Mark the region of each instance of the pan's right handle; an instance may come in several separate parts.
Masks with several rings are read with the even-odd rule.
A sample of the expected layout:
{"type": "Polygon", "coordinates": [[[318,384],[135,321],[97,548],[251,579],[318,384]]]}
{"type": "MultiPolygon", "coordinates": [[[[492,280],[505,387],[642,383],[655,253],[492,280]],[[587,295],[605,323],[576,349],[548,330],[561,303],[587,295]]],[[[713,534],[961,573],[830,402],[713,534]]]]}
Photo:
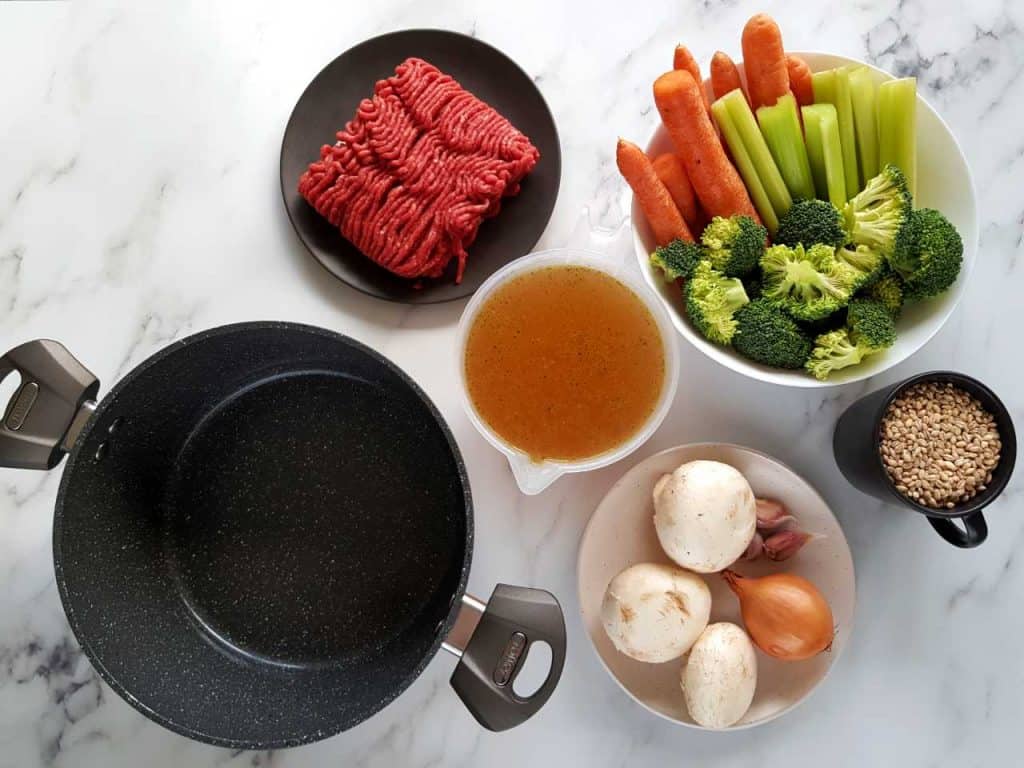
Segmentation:
{"type": "Polygon", "coordinates": [[[0,426],[0,467],[49,470],[58,464],[65,453],[69,451],[94,410],[100,381],[59,343],[51,340],[34,340],[16,347],[0,358],[0,381],[16,371],[21,376],[21,384],[4,410],[0,426]]]}
{"type": "MultiPolygon", "coordinates": [[[[444,647],[462,657],[451,678],[451,684],[467,708],[480,724],[492,731],[502,731],[523,723],[539,710],[551,696],[561,676],[566,652],[566,630],[562,610],[556,598],[544,590],[498,584],[486,605],[466,595],[460,617],[468,612],[476,626],[468,630],[469,638],[460,652],[461,642],[450,636],[444,647]],[[551,664],[544,683],[532,694],[524,697],[515,692],[513,685],[526,660],[531,647],[536,642],[546,642],[551,648],[551,664]]],[[[460,621],[454,629],[458,633],[460,621]]]]}

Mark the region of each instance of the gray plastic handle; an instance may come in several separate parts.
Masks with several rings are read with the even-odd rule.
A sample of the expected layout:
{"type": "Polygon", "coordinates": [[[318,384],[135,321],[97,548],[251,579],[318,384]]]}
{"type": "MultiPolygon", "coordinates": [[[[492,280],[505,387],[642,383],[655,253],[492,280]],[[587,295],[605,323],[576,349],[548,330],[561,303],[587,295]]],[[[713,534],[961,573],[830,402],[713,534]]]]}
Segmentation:
{"type": "Polygon", "coordinates": [[[486,728],[493,731],[503,731],[523,723],[539,710],[551,696],[561,676],[566,654],[566,632],[563,614],[557,599],[550,593],[542,590],[498,584],[479,619],[449,682],[472,715],[486,728]],[[532,644],[544,640],[552,649],[551,665],[547,678],[537,691],[527,697],[520,697],[513,691],[513,684],[523,666],[532,644]]]}
{"type": "Polygon", "coordinates": [[[100,384],[97,378],[87,369],[60,343],[50,340],[34,340],[16,347],[0,358],[0,382],[14,371],[21,375],[21,384],[5,408],[0,425],[0,467],[47,470],[56,466],[70,448],[94,407],[100,384]]]}

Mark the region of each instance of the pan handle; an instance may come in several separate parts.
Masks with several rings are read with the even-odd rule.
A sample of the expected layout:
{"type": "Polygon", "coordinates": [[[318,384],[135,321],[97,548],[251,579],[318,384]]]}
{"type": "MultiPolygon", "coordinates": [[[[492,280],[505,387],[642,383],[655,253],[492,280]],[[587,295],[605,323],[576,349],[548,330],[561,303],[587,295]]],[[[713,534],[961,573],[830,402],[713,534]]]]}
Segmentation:
{"type": "Polygon", "coordinates": [[[469,711],[482,726],[493,731],[503,731],[523,723],[539,710],[551,696],[561,676],[566,653],[566,632],[563,614],[557,599],[550,593],[542,590],[498,584],[486,606],[471,597],[464,597],[460,619],[445,644],[446,649],[457,653],[461,642],[455,635],[475,620],[476,624],[461,651],[461,659],[451,678],[451,684],[469,711]],[[532,644],[543,641],[550,646],[552,658],[547,678],[537,691],[527,697],[520,697],[513,689],[513,683],[524,665],[532,644]]]}
{"type": "Polygon", "coordinates": [[[69,451],[94,410],[100,383],[96,377],[87,369],[61,344],[52,340],[34,340],[16,347],[0,358],[0,381],[16,371],[21,376],[21,383],[4,410],[0,426],[0,467],[47,470],[57,465],[65,453],[69,451]]]}

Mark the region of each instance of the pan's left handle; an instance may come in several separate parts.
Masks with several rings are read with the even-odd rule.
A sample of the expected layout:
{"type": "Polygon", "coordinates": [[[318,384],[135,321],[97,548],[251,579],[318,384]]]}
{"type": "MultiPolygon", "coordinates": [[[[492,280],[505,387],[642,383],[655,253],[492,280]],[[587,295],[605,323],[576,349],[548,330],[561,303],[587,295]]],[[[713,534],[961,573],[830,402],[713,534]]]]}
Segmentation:
{"type": "Polygon", "coordinates": [[[492,731],[502,731],[524,723],[548,701],[560,678],[566,654],[566,631],[563,613],[556,597],[543,590],[498,584],[486,606],[468,595],[464,597],[459,619],[443,647],[462,657],[451,678],[451,684],[467,708],[480,724],[492,731]],[[551,660],[546,679],[532,695],[521,696],[515,692],[513,685],[526,660],[531,648],[538,642],[545,642],[551,649],[551,660]]]}
{"type": "Polygon", "coordinates": [[[34,340],[16,347],[0,358],[0,382],[15,371],[21,378],[21,383],[4,410],[0,426],[0,467],[47,470],[54,467],[71,448],[95,409],[100,383],[64,346],[54,340],[34,340]]]}

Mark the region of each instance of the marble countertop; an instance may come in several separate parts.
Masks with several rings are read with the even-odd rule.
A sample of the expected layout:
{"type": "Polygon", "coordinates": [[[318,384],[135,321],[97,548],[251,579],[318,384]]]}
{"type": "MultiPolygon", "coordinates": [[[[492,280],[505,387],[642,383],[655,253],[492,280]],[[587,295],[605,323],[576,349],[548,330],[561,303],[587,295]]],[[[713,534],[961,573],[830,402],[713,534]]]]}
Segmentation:
{"type": "Polygon", "coordinates": [[[356,729],[313,746],[271,753],[235,753],[187,741],[149,722],[101,683],[69,632],[54,585],[50,520],[60,475],[0,470],[0,767],[69,766],[469,766],[580,765],[985,766],[1019,763],[1024,575],[1020,480],[989,512],[990,540],[974,551],[955,551],[917,516],[880,505],[847,486],[830,456],[831,427],[844,406],[873,387],[922,370],[954,367],[989,382],[1024,424],[1018,340],[1003,331],[1024,323],[1021,182],[1024,166],[1019,114],[1024,95],[1024,6],[1009,0],[785,3],[654,2],[631,6],[599,0],[585,5],[529,0],[499,6],[481,1],[383,2],[120,4],[0,3],[0,349],[40,336],[61,339],[107,386],[169,341],[218,324],[253,319],[289,319],[342,331],[381,350],[419,381],[446,416],[465,454],[477,504],[477,538],[470,590],[485,597],[497,581],[545,586],[560,596],[568,618],[569,658],[560,687],[541,714],[517,730],[495,735],[479,729],[447,685],[454,661],[441,655],[393,705],[356,729]],[[536,498],[519,495],[504,459],[478,436],[462,413],[452,381],[454,327],[464,303],[412,308],[370,299],[335,281],[308,256],[291,230],[280,199],[276,170],[283,126],[300,91],[324,63],[363,38],[398,28],[431,26],[471,33],[503,49],[537,79],[559,123],[565,160],[561,197],[540,246],[563,245],[581,227],[615,227],[626,221],[625,195],[611,156],[616,135],[644,139],[652,127],[649,83],[683,40],[704,64],[718,46],[739,57],[738,31],[751,12],[773,12],[792,48],[836,51],[918,78],[922,89],[963,143],[980,196],[981,250],[965,299],[941,333],[922,351],[880,379],[825,391],[785,390],[742,379],[683,345],[684,373],[675,407],[655,437],[632,458],[588,475],[564,478],[536,498]],[[574,558],[587,517],[617,477],[636,460],[667,446],[702,440],[732,441],[772,453],[801,472],[830,501],[846,532],[857,564],[859,599],[852,640],[829,680],[806,705],[768,726],[724,736],[679,729],[652,716],[628,699],[599,666],[577,617],[574,558]]]}

